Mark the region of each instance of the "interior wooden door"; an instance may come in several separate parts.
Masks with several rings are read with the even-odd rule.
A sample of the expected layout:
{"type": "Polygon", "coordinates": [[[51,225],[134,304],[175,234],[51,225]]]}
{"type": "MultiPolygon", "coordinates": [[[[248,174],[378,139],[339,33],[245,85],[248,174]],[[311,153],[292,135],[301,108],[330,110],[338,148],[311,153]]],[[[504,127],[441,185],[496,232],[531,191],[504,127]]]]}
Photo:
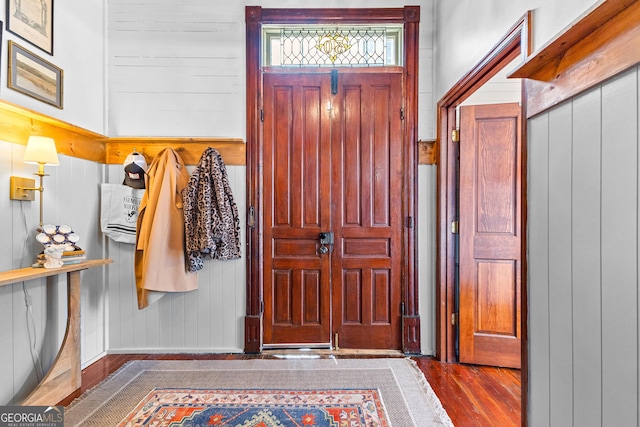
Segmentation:
{"type": "Polygon", "coordinates": [[[322,254],[319,250],[319,233],[331,230],[331,167],[330,110],[326,107],[330,99],[330,80],[325,74],[264,74],[264,137],[263,160],[264,240],[264,316],[263,339],[265,346],[330,346],[331,339],[330,253],[322,254]]]}
{"type": "Polygon", "coordinates": [[[522,204],[521,191],[522,181],[521,108],[519,104],[501,104],[462,107],[460,111],[460,198],[459,211],[460,255],[459,362],[520,368],[521,362],[521,243],[522,231],[521,214],[522,204]]]}
{"type": "Polygon", "coordinates": [[[403,151],[401,128],[401,72],[364,73],[350,71],[332,76],[328,72],[315,74],[264,74],[264,186],[264,312],[263,347],[330,346],[367,349],[401,349],[401,276],[403,151]],[[318,238],[321,232],[333,232],[334,244],[323,246],[318,238]]]}

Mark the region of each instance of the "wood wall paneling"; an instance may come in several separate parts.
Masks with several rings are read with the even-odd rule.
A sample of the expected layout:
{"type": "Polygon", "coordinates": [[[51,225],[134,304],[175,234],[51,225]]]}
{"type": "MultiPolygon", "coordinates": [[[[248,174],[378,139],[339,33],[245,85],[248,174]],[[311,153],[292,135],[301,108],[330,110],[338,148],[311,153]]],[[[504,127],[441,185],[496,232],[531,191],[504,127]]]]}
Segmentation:
{"type": "Polygon", "coordinates": [[[549,185],[549,117],[545,114],[530,121],[528,128],[529,141],[528,160],[528,167],[531,177],[528,182],[528,209],[530,213],[528,220],[528,250],[531,255],[528,260],[529,304],[528,340],[529,348],[529,366],[528,413],[524,414],[530,426],[547,426],[550,419],[550,381],[549,302],[549,185]]]}
{"type": "Polygon", "coordinates": [[[637,66],[632,72],[626,72],[603,85],[602,90],[602,198],[601,253],[603,290],[602,295],[602,397],[603,425],[638,425],[638,322],[640,315],[638,304],[638,191],[638,127],[640,123],[639,108],[637,66]]]}
{"type": "Polygon", "coordinates": [[[553,186],[553,190],[549,194],[549,216],[554,220],[549,222],[549,323],[555,325],[549,332],[550,350],[550,411],[551,419],[558,420],[559,425],[572,425],[573,411],[571,407],[573,378],[572,365],[572,281],[570,260],[572,231],[571,224],[571,199],[572,183],[571,174],[572,154],[572,137],[571,104],[557,109],[549,114],[549,181],[553,186]]]}
{"type": "Polygon", "coordinates": [[[571,272],[574,285],[572,289],[573,297],[572,305],[573,343],[574,425],[588,425],[596,420],[601,420],[602,355],[600,349],[600,340],[593,337],[600,337],[602,333],[601,298],[601,279],[600,246],[602,213],[600,208],[601,182],[601,169],[600,156],[602,148],[600,137],[601,133],[600,100],[601,92],[599,88],[595,88],[577,98],[572,104],[573,157],[581,161],[572,161],[572,225],[571,272]]]}
{"type": "Polygon", "coordinates": [[[636,425],[638,421],[638,343],[639,295],[637,287],[639,194],[638,169],[640,74],[637,66],[530,120],[529,133],[529,247],[530,385],[528,421],[530,425],[585,425],[594,423],[605,425],[636,425]]]}
{"type": "Polygon", "coordinates": [[[639,145],[640,64],[640,2],[636,1],[601,1],[558,36],[532,56],[510,76],[528,78],[526,87],[529,122],[529,313],[530,321],[528,422],[532,425],[638,425],[638,393],[639,370],[638,357],[640,298],[637,285],[639,257],[638,252],[639,145]]]}

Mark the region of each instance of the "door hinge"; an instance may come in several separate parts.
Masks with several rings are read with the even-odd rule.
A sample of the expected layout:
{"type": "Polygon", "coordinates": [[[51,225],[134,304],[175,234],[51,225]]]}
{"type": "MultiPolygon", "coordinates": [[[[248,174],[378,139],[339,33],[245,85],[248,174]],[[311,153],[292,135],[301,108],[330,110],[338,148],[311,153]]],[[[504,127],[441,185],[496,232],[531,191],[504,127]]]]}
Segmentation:
{"type": "Polygon", "coordinates": [[[460,140],[460,132],[458,129],[454,129],[453,131],[452,129],[452,135],[451,135],[453,143],[454,142],[459,142],[460,140]]]}
{"type": "Polygon", "coordinates": [[[404,108],[401,108],[400,111],[400,119],[402,122],[405,118],[404,112],[404,108]]]}
{"type": "Polygon", "coordinates": [[[260,305],[261,303],[260,310],[260,314],[264,314],[264,300],[261,300],[260,305]]]}
{"type": "Polygon", "coordinates": [[[253,228],[255,225],[255,211],[254,206],[249,206],[247,212],[247,225],[249,228],[253,228]]]}
{"type": "Polygon", "coordinates": [[[451,233],[454,234],[458,234],[459,230],[459,223],[457,220],[451,222],[451,233]]]}
{"type": "Polygon", "coordinates": [[[453,325],[457,325],[458,323],[458,313],[452,313],[451,318],[451,324],[453,325]]]}
{"type": "Polygon", "coordinates": [[[412,216],[408,216],[406,222],[406,227],[409,228],[413,228],[414,226],[414,218],[412,216]]]}
{"type": "Polygon", "coordinates": [[[260,121],[263,122],[264,122],[264,111],[262,108],[260,111],[260,121]]]}

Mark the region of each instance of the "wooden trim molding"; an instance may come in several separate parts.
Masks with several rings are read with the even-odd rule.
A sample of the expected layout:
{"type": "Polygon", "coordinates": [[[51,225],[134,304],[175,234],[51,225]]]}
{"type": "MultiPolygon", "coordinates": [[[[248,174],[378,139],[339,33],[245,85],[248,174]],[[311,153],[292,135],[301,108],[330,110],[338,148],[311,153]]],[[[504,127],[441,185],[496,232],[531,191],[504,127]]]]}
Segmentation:
{"type": "Polygon", "coordinates": [[[536,52],[508,76],[529,79],[525,81],[528,98],[527,103],[527,117],[532,117],[633,66],[640,62],[640,0],[626,0],[622,1],[601,1],[557,36],[536,52]]]}
{"type": "Polygon", "coordinates": [[[246,151],[244,141],[239,138],[185,138],[139,137],[123,137],[111,138],[5,101],[0,101],[0,139],[9,142],[26,145],[29,135],[44,135],[54,138],[58,153],[104,164],[122,164],[127,156],[134,148],[145,155],[149,162],[164,148],[170,146],[179,152],[186,164],[191,165],[197,164],[204,150],[209,147],[217,148],[227,165],[246,165],[246,151]]]}
{"type": "Polygon", "coordinates": [[[438,103],[439,106],[447,108],[456,106],[460,104],[469,96],[494,76],[501,69],[497,65],[509,62],[519,56],[525,58],[531,50],[530,24],[531,20],[531,12],[529,11],[524,15],[512,26],[498,43],[470,70],[444,95],[438,103]],[[523,50],[527,52],[523,54],[523,50]]]}
{"type": "Polygon", "coordinates": [[[247,211],[255,213],[247,227],[246,249],[247,257],[247,266],[245,332],[245,346],[244,351],[248,353],[259,353],[262,349],[262,317],[263,313],[262,302],[262,267],[261,234],[262,214],[260,178],[259,172],[262,168],[262,162],[260,146],[261,137],[260,102],[261,83],[260,66],[262,61],[261,52],[261,36],[262,6],[246,6],[246,107],[247,163],[246,172],[247,182],[246,187],[247,211]]]}
{"type": "MultiPolygon", "coordinates": [[[[418,147],[417,143],[418,116],[419,29],[420,8],[416,6],[407,6],[402,9],[404,25],[404,81],[403,94],[405,114],[403,137],[405,156],[405,175],[404,179],[406,192],[403,198],[405,217],[418,219],[417,205],[418,195],[417,183],[418,171],[418,147]]],[[[404,236],[403,249],[404,255],[403,266],[404,270],[403,297],[404,310],[403,317],[403,352],[409,354],[421,354],[419,295],[419,287],[417,263],[418,258],[416,241],[416,227],[404,227],[404,236]]]]}
{"type": "Polygon", "coordinates": [[[530,41],[530,32],[531,12],[529,11],[517,21],[485,56],[444,95],[438,103],[437,109],[438,141],[436,150],[438,155],[437,192],[437,228],[436,298],[438,302],[436,310],[436,357],[441,361],[452,362],[456,360],[454,344],[455,330],[450,320],[453,313],[454,301],[454,278],[455,252],[454,237],[450,231],[450,224],[456,217],[456,180],[455,173],[458,146],[452,140],[451,133],[456,127],[456,107],[513,60],[519,56],[525,59],[531,50],[530,41]]]}
{"type": "Polygon", "coordinates": [[[106,146],[106,155],[105,164],[122,164],[126,158],[134,149],[145,156],[148,161],[154,158],[163,149],[169,146],[176,150],[187,165],[197,165],[203,153],[208,147],[215,148],[222,156],[226,165],[242,165],[246,163],[245,144],[242,139],[234,138],[175,138],[149,137],[145,138],[137,137],[117,137],[108,139],[106,146]]]}
{"type": "MultiPolygon", "coordinates": [[[[467,73],[447,92],[437,105],[437,137],[436,153],[438,165],[437,174],[436,289],[436,358],[442,361],[455,362],[455,330],[451,322],[455,307],[455,263],[456,258],[455,237],[450,231],[450,226],[453,220],[457,219],[456,174],[456,166],[459,148],[452,140],[452,130],[456,129],[456,107],[513,60],[519,56],[524,59],[531,53],[531,11],[528,11],[510,28],[502,39],[467,73]]],[[[522,360],[521,382],[522,386],[521,399],[522,425],[527,426],[528,378],[526,296],[526,257],[523,257],[522,268],[521,306],[522,360]]],[[[523,254],[526,247],[526,182],[523,178],[522,193],[523,202],[522,217],[522,240],[523,254]]],[[[523,95],[523,117],[527,114],[526,91],[523,95]]],[[[526,141],[526,121],[522,120],[522,139],[526,141]]],[[[523,165],[526,165],[526,142],[523,147],[523,165]]],[[[526,167],[523,166],[523,176],[526,177],[526,167]]]]}
{"type": "Polygon", "coordinates": [[[67,155],[97,162],[104,163],[107,137],[33,111],[4,101],[0,101],[0,140],[26,145],[29,135],[45,135],[55,139],[57,151],[61,154],[67,155]]]}
{"type": "Polygon", "coordinates": [[[437,165],[436,150],[436,140],[422,141],[418,141],[418,164],[423,165],[437,165]]]}
{"type": "MultiPolygon", "coordinates": [[[[269,9],[258,6],[247,6],[245,10],[246,31],[247,159],[247,206],[254,213],[247,231],[247,309],[245,319],[245,353],[255,353],[261,351],[262,317],[262,274],[262,211],[260,203],[261,174],[262,166],[260,104],[262,85],[261,50],[261,30],[263,24],[352,23],[403,23],[405,38],[404,93],[405,121],[403,137],[405,142],[404,155],[408,166],[405,171],[405,190],[403,207],[406,217],[417,218],[417,208],[415,203],[417,192],[416,182],[418,157],[417,130],[417,110],[418,90],[417,85],[420,6],[410,6],[399,8],[337,9],[269,9]]],[[[404,281],[402,289],[405,311],[403,317],[403,350],[407,353],[420,353],[420,320],[418,308],[418,286],[416,266],[417,250],[415,243],[415,228],[405,227],[403,247],[403,273],[404,281]]]]}

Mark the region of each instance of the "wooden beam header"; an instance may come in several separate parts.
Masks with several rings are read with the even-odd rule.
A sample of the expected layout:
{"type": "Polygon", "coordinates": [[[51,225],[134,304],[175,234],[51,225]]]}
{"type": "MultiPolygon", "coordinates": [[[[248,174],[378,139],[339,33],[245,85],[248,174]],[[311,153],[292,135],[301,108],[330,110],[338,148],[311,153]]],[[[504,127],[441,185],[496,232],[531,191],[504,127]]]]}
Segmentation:
{"type": "Polygon", "coordinates": [[[509,77],[524,78],[527,91],[527,117],[532,117],[570,98],[639,63],[640,57],[640,0],[625,0],[623,1],[602,1],[572,24],[564,31],[528,58],[524,63],[511,73],[509,77]]]}
{"type": "Polygon", "coordinates": [[[122,164],[126,158],[134,149],[145,156],[149,163],[161,150],[167,147],[172,147],[180,156],[187,165],[197,165],[205,150],[210,147],[215,148],[221,155],[227,165],[242,165],[246,164],[245,144],[242,139],[226,138],[124,138],[120,137],[108,139],[105,164],[122,164]]]}

